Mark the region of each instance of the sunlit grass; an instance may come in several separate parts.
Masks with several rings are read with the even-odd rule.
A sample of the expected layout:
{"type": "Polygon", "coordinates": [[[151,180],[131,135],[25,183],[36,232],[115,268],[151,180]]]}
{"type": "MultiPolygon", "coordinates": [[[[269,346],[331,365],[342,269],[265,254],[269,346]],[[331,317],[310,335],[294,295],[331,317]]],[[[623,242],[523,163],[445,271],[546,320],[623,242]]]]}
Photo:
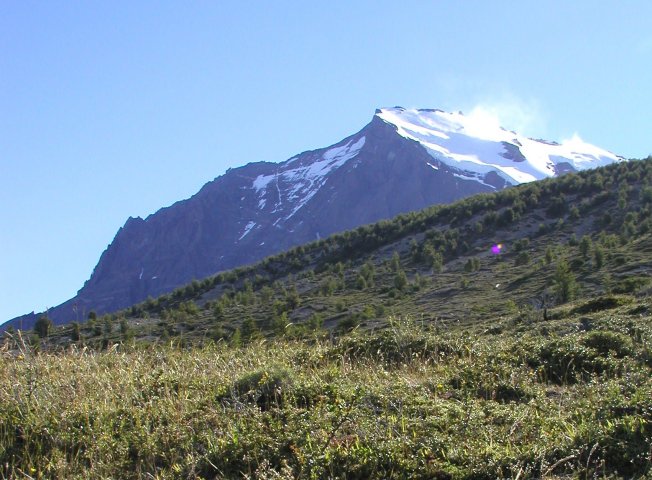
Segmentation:
{"type": "Polygon", "coordinates": [[[387,329],[375,332],[355,332],[337,341],[260,341],[239,349],[219,344],[202,348],[182,349],[166,346],[139,348],[116,346],[106,352],[72,349],[64,353],[36,353],[26,347],[6,344],[0,360],[0,458],[3,478],[475,478],[636,477],[651,473],[650,440],[652,433],[651,327],[648,315],[634,314],[637,305],[592,314],[594,331],[615,333],[609,341],[627,343],[623,351],[595,349],[589,332],[579,330],[576,316],[548,322],[550,329],[574,331],[559,339],[538,333],[542,322],[534,322],[527,334],[513,334],[520,323],[505,319],[502,333],[492,334],[483,326],[437,333],[409,320],[392,321],[387,329]]]}

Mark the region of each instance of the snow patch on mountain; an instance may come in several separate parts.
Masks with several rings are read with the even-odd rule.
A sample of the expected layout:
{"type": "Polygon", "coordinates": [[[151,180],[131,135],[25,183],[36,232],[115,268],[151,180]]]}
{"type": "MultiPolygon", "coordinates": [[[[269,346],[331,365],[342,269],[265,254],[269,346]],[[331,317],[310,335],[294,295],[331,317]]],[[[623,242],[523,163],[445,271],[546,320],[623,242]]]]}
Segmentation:
{"type": "Polygon", "coordinates": [[[624,160],[612,153],[585,142],[576,136],[560,144],[531,139],[505,129],[493,123],[488,123],[472,116],[466,116],[461,113],[450,113],[439,110],[418,110],[396,107],[380,109],[376,114],[381,120],[395,126],[398,134],[421,144],[432,157],[449,166],[466,173],[463,177],[475,177],[480,179],[490,172],[495,172],[511,184],[525,183],[553,176],[557,173],[557,164],[568,163],[576,170],[598,167],[624,160]]]}
{"type": "Polygon", "coordinates": [[[278,200],[275,211],[281,211],[284,199],[293,209],[284,217],[284,221],[291,217],[310,200],[324,183],[328,175],[351,159],[358,155],[365,143],[366,138],[363,136],[356,140],[352,139],[343,145],[330,148],[324,152],[314,161],[295,166],[297,157],[285,162],[286,170],[277,172],[272,175],[260,175],[253,180],[252,187],[260,198],[259,203],[260,209],[266,205],[265,197],[269,184],[275,180],[278,191],[278,200]]]}
{"type": "Polygon", "coordinates": [[[251,230],[256,226],[256,222],[252,221],[249,221],[245,227],[243,232],[239,238],[238,237],[238,241],[243,239],[246,235],[250,233],[251,230]]]}

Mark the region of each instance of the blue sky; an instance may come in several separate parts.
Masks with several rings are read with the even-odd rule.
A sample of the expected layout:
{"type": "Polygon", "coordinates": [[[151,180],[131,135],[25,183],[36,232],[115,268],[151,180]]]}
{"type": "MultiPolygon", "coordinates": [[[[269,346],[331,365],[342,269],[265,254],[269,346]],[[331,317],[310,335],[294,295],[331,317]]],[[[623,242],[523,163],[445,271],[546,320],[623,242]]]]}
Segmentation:
{"type": "Polygon", "coordinates": [[[302,151],[327,146],[363,128],[378,106],[397,106],[469,111],[479,107],[498,116],[504,126],[532,136],[561,141],[576,133],[589,142],[625,156],[640,158],[651,154],[650,121],[652,114],[652,1],[451,2],[373,1],[338,2],[148,2],[4,1],[0,5],[0,321],[34,310],[41,311],[72,297],[90,275],[100,255],[129,216],[145,216],[195,193],[201,186],[232,167],[255,161],[282,161],[302,151]]]}

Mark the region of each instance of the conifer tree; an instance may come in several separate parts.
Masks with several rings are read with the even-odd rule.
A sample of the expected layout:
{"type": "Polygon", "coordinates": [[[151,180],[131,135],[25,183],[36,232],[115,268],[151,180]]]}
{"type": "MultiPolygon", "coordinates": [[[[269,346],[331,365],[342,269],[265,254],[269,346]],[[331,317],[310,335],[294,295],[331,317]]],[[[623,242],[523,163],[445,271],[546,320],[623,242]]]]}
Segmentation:
{"type": "Polygon", "coordinates": [[[398,252],[394,251],[390,264],[392,271],[397,272],[399,272],[400,268],[400,258],[398,252]]]}
{"type": "Polygon", "coordinates": [[[234,347],[240,347],[242,343],[242,337],[240,328],[236,328],[236,329],[233,333],[230,340],[230,344],[234,347]]]}
{"type": "Polygon", "coordinates": [[[581,254],[584,259],[587,259],[591,248],[592,244],[590,237],[588,235],[584,235],[581,240],[579,245],[579,249],[581,254]]]}
{"type": "Polygon", "coordinates": [[[396,275],[394,279],[394,283],[395,287],[399,290],[402,290],[407,286],[408,282],[407,277],[404,271],[403,270],[399,270],[396,275]]]}
{"type": "Polygon", "coordinates": [[[252,317],[246,317],[242,324],[241,331],[242,342],[247,343],[255,339],[258,335],[259,331],[252,317]]]}
{"type": "Polygon", "coordinates": [[[283,312],[279,315],[274,315],[272,319],[271,326],[273,331],[276,336],[282,336],[285,332],[285,330],[289,322],[288,317],[286,312],[283,312]]]}
{"type": "Polygon", "coordinates": [[[601,269],[604,264],[604,251],[602,247],[598,245],[596,245],[593,252],[594,256],[594,260],[596,269],[601,269]]]}
{"type": "Polygon", "coordinates": [[[48,317],[44,315],[39,318],[36,322],[34,326],[34,331],[40,338],[44,338],[48,337],[51,329],[53,325],[52,321],[48,317]]]}
{"type": "Polygon", "coordinates": [[[575,298],[578,288],[575,277],[566,261],[562,259],[558,262],[555,274],[553,280],[555,293],[559,302],[564,303],[570,301],[575,298]]]}
{"type": "Polygon", "coordinates": [[[78,341],[81,339],[81,335],[80,326],[78,322],[72,322],[71,334],[70,337],[72,341],[78,341]]]}

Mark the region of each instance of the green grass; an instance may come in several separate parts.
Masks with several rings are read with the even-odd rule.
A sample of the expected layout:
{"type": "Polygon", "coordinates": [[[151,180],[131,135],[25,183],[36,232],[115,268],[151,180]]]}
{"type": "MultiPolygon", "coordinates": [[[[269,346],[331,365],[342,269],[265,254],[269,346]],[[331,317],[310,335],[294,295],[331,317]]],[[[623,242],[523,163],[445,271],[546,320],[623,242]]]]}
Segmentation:
{"type": "Polygon", "coordinates": [[[58,353],[37,353],[19,342],[5,345],[0,361],[0,475],[4,478],[412,478],[641,478],[652,473],[652,329],[648,299],[581,302],[551,313],[552,321],[521,313],[443,329],[405,318],[392,319],[386,328],[370,331],[357,330],[337,339],[256,341],[240,349],[220,343],[202,348],[181,349],[170,346],[131,348],[119,345],[102,352],[74,348],[58,353]]]}

